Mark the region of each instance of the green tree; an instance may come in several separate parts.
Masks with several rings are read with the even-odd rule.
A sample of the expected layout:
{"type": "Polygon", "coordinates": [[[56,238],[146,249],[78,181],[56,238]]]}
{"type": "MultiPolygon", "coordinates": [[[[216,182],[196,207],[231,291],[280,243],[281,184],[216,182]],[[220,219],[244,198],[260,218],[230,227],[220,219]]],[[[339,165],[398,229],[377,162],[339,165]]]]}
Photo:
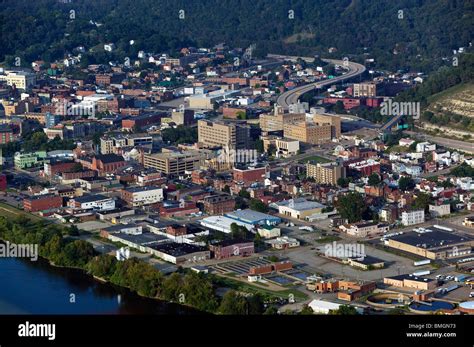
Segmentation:
{"type": "Polygon", "coordinates": [[[377,173],[373,172],[368,178],[368,185],[371,186],[375,186],[379,185],[381,181],[380,177],[377,173]]]}
{"type": "Polygon", "coordinates": [[[357,222],[361,220],[363,214],[366,209],[366,206],[363,198],[361,194],[356,192],[351,192],[338,198],[337,204],[337,208],[340,214],[343,219],[347,219],[349,223],[357,222]]]}
{"type": "Polygon", "coordinates": [[[245,298],[234,291],[230,290],[224,294],[223,298],[219,307],[218,312],[225,315],[247,315],[247,302],[245,298]]]}
{"type": "Polygon", "coordinates": [[[338,309],[330,312],[331,314],[338,315],[356,315],[358,314],[356,308],[352,306],[346,305],[341,305],[338,309]]]}
{"type": "Polygon", "coordinates": [[[337,181],[337,185],[343,188],[347,188],[350,182],[349,178],[340,177],[337,181]]]}
{"type": "Polygon", "coordinates": [[[402,176],[399,178],[398,185],[399,189],[403,191],[405,191],[413,189],[415,187],[415,183],[413,179],[410,177],[406,176],[402,176]]]}
{"type": "Polygon", "coordinates": [[[250,209],[260,212],[264,213],[268,212],[268,206],[258,199],[251,199],[249,205],[250,209]]]}

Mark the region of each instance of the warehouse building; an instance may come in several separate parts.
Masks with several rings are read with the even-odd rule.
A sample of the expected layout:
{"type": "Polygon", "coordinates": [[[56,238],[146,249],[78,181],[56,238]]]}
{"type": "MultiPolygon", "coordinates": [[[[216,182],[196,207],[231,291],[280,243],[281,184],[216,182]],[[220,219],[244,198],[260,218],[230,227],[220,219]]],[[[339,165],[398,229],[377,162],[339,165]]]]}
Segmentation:
{"type": "Polygon", "coordinates": [[[396,249],[415,254],[422,257],[435,260],[436,259],[445,259],[454,258],[470,254],[474,243],[474,238],[465,235],[461,235],[450,232],[442,231],[433,231],[424,233],[411,232],[398,235],[389,238],[386,242],[388,246],[396,249]]]}

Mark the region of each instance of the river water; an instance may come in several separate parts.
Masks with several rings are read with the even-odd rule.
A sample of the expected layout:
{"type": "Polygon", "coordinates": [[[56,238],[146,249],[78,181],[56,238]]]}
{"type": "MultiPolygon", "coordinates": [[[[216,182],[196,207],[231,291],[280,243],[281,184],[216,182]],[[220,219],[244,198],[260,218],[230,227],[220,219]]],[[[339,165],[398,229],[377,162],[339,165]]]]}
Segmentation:
{"type": "Polygon", "coordinates": [[[78,270],[53,267],[43,259],[33,262],[28,259],[8,258],[0,258],[0,314],[164,314],[175,315],[200,313],[189,308],[165,302],[141,297],[127,289],[100,282],[78,270]]]}

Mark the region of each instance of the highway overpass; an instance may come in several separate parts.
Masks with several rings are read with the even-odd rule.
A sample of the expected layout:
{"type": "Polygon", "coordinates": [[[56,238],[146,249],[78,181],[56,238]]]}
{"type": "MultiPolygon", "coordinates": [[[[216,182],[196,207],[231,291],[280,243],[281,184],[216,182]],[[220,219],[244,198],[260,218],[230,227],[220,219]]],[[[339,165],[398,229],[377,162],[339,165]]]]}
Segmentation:
{"type": "Polygon", "coordinates": [[[365,66],[357,63],[340,60],[328,59],[323,59],[323,61],[337,65],[346,66],[348,71],[343,75],[338,76],[331,79],[328,79],[312,83],[297,87],[293,89],[283,93],[278,97],[277,102],[278,105],[288,109],[289,105],[296,104],[298,100],[303,94],[308,92],[316,88],[320,88],[331,85],[335,83],[347,80],[362,74],[366,70],[365,66]]]}

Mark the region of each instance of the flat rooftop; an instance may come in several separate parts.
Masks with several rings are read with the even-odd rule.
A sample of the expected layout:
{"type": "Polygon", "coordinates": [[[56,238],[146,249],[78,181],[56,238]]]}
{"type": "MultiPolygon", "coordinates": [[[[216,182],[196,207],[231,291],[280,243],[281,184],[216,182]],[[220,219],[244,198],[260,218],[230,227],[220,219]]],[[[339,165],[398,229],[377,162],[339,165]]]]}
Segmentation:
{"type": "Polygon", "coordinates": [[[179,243],[169,242],[171,243],[166,243],[155,245],[150,246],[150,248],[154,249],[161,252],[177,257],[193,253],[206,251],[207,249],[203,247],[182,243],[179,243]]]}
{"type": "Polygon", "coordinates": [[[420,233],[412,232],[404,233],[404,234],[391,237],[389,239],[414,246],[419,247],[426,249],[437,248],[454,244],[457,244],[465,242],[470,242],[474,241],[474,239],[470,237],[466,236],[462,236],[451,232],[439,231],[431,231],[433,232],[420,233]]]}

